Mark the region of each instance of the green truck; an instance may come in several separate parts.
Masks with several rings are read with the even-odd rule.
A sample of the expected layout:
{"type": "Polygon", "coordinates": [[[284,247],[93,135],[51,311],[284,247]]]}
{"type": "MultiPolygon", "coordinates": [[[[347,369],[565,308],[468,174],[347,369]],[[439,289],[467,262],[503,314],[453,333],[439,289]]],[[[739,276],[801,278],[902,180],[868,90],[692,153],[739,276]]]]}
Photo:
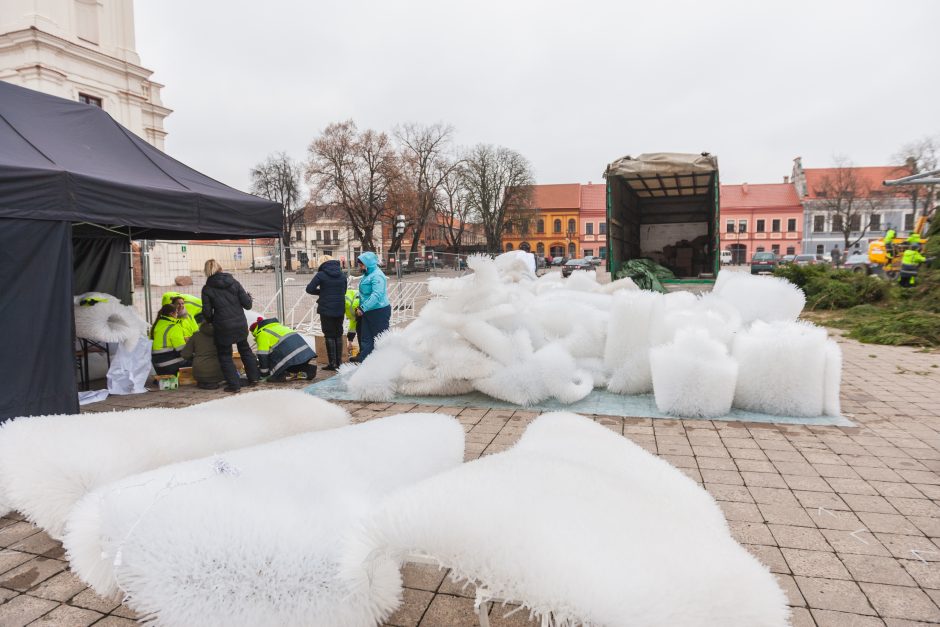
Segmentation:
{"type": "Polygon", "coordinates": [[[675,153],[646,153],[636,157],[626,156],[609,164],[605,172],[607,199],[607,268],[614,276],[625,262],[635,259],[649,259],[669,269],[681,280],[713,280],[719,270],[719,174],[717,157],[708,153],[695,154],[675,153]]]}

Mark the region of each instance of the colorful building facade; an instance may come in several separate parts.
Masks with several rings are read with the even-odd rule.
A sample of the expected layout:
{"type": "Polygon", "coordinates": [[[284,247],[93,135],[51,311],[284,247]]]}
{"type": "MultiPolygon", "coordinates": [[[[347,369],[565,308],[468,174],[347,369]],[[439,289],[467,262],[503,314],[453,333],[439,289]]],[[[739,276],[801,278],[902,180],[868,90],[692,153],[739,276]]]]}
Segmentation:
{"type": "Polygon", "coordinates": [[[733,264],[747,263],[755,252],[771,251],[781,255],[792,255],[801,253],[804,219],[803,207],[795,186],[786,181],[778,184],[759,184],[721,185],[720,194],[720,249],[731,251],[733,264]]]}
{"type": "Polygon", "coordinates": [[[580,238],[581,184],[550,184],[533,186],[532,213],[515,219],[507,223],[503,233],[502,244],[504,251],[525,250],[543,257],[561,257],[576,258],[580,256],[580,238]]]}

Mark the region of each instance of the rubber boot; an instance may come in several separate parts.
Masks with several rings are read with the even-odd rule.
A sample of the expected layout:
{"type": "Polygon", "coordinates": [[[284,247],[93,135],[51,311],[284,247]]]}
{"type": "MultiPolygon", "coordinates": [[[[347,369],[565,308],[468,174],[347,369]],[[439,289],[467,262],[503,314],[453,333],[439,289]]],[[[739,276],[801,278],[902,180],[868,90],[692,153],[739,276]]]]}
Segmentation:
{"type": "Polygon", "coordinates": [[[338,336],[340,337],[332,338],[333,342],[335,359],[334,364],[337,370],[342,363],[343,349],[343,336],[338,336]]]}
{"type": "Polygon", "coordinates": [[[333,371],[338,368],[336,354],[336,349],[335,338],[330,337],[326,337],[324,341],[326,347],[328,360],[328,365],[323,369],[329,371],[333,371]]]}

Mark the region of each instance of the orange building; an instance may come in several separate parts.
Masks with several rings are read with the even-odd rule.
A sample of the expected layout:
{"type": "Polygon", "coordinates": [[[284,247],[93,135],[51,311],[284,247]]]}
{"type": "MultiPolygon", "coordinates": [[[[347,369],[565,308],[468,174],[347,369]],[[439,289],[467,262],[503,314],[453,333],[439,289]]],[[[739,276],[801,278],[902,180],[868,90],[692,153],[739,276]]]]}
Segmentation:
{"type": "Polygon", "coordinates": [[[581,203],[581,184],[552,184],[550,185],[534,185],[532,204],[534,210],[530,217],[522,217],[507,223],[502,236],[503,251],[509,251],[519,249],[534,252],[540,256],[575,258],[579,256],[579,215],[581,203]]]}

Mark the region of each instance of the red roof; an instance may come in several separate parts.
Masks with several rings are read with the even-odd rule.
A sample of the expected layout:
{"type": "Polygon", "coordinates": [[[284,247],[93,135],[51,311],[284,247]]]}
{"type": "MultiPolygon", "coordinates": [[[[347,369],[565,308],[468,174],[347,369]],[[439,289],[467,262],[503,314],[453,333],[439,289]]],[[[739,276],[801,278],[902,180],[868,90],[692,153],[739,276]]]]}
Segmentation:
{"type": "MultiPolygon", "coordinates": [[[[882,185],[884,180],[901,178],[910,175],[910,169],[904,166],[871,166],[869,167],[855,167],[847,168],[853,171],[861,187],[873,190],[896,191],[882,185]]],[[[823,189],[827,178],[834,180],[838,175],[839,168],[803,168],[806,180],[808,198],[818,198],[817,193],[823,189]]]]}
{"type": "Polygon", "coordinates": [[[772,184],[720,185],[720,209],[763,208],[800,208],[801,202],[794,185],[787,183],[776,183],[772,184]]]}
{"type": "Polygon", "coordinates": [[[580,184],[549,184],[547,185],[533,185],[532,207],[543,210],[563,209],[578,210],[581,205],[581,201],[580,184]]]}
{"type": "Polygon", "coordinates": [[[606,214],[606,184],[589,184],[580,186],[580,208],[582,213],[599,214],[606,214]]]}

